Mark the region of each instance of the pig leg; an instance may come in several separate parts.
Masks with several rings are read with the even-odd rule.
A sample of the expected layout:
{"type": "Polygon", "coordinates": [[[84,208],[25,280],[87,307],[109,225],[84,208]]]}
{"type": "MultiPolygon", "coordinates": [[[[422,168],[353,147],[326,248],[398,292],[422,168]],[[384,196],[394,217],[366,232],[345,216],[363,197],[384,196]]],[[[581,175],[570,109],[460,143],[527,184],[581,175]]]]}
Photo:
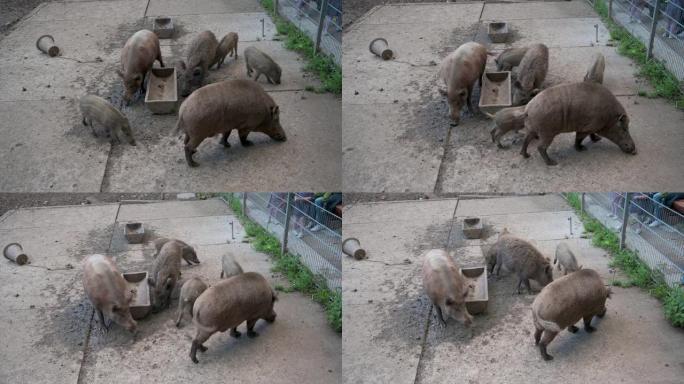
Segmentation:
{"type": "Polygon", "coordinates": [[[247,320],[247,336],[251,338],[253,338],[259,336],[259,334],[253,330],[254,327],[258,319],[259,318],[254,318],[256,319],[251,319],[247,320]]]}
{"type": "Polygon", "coordinates": [[[156,60],[159,61],[161,67],[165,67],[165,66],[162,59],[161,50],[159,44],[158,46],[158,50],[156,60]]]}
{"type": "Polygon", "coordinates": [[[106,323],[104,319],[103,313],[101,310],[97,309],[98,316],[100,321],[102,325],[105,329],[105,331],[107,331],[109,330],[109,326],[106,323]]]}
{"type": "Polygon", "coordinates": [[[567,330],[572,333],[575,333],[580,329],[574,325],[570,325],[572,326],[567,327],[567,330]]]}
{"type": "Polygon", "coordinates": [[[253,142],[249,141],[247,138],[249,131],[247,130],[241,130],[243,131],[238,130],[239,137],[241,142],[242,146],[247,147],[253,145],[253,142]]]}
{"type": "Polygon", "coordinates": [[[546,136],[541,138],[541,141],[537,148],[542,157],[547,165],[549,166],[553,166],[557,165],[557,162],[550,158],[547,153],[547,149],[553,140],[554,136],[546,136]]]}
{"type": "Polygon", "coordinates": [[[184,310],[184,301],[182,298],[179,300],[178,311],[178,317],[176,323],[176,327],[180,327],[180,325],[182,318],[184,310]]]}
{"type": "Polygon", "coordinates": [[[261,76],[262,72],[257,69],[256,71],[256,75],[255,76],[254,81],[257,81],[260,76],[261,76]]]}
{"type": "Polygon", "coordinates": [[[588,135],[587,133],[579,132],[577,132],[576,135],[574,147],[577,151],[582,151],[586,150],[586,148],[582,143],[582,142],[588,135]]]}
{"type": "Polygon", "coordinates": [[[222,269],[220,276],[220,277],[222,280],[224,276],[224,272],[222,269]]]}
{"type": "Polygon", "coordinates": [[[189,166],[194,167],[198,166],[199,164],[195,162],[191,157],[196,153],[196,149],[199,145],[203,139],[197,139],[195,138],[191,139],[186,133],[185,140],[185,154],[186,160],[189,166]]]}
{"type": "Polygon", "coordinates": [[[442,323],[445,327],[446,325],[446,321],[444,320],[441,308],[439,305],[434,305],[435,308],[437,313],[437,316],[441,324],[442,323]]]}
{"type": "Polygon", "coordinates": [[[556,337],[557,333],[558,332],[554,332],[547,330],[545,330],[543,336],[539,345],[540,352],[544,360],[548,361],[553,360],[553,356],[549,355],[546,350],[549,343],[556,337]]]}
{"type": "Polygon", "coordinates": [[[603,318],[605,316],[607,309],[604,307],[600,313],[596,315],[600,318],[603,318]]]}
{"type": "Polygon", "coordinates": [[[536,327],[534,336],[535,340],[535,345],[538,345],[540,341],[541,336],[544,330],[542,329],[537,328],[536,327]]]}
{"type": "Polygon", "coordinates": [[[190,357],[193,362],[197,364],[198,362],[196,356],[197,348],[204,353],[207,349],[203,344],[211,335],[213,333],[206,332],[198,329],[195,338],[192,342],[192,344],[190,353],[190,357]]]}
{"type": "Polygon", "coordinates": [[[228,140],[230,133],[230,131],[223,133],[221,141],[221,143],[224,147],[229,148],[230,146],[230,142],[229,144],[228,140]]]}
{"type": "Polygon", "coordinates": [[[590,316],[586,316],[583,318],[584,324],[584,328],[586,332],[590,333],[595,331],[597,329],[591,326],[591,321],[593,317],[593,315],[588,315],[590,316]]]}
{"type": "Polygon", "coordinates": [[[471,84],[467,89],[467,102],[468,110],[472,116],[473,114],[474,116],[474,109],[473,109],[471,97],[472,95],[473,84],[471,84]]]}
{"type": "Polygon", "coordinates": [[[527,153],[527,148],[531,141],[538,138],[539,137],[536,132],[531,131],[530,130],[524,140],[521,150],[521,155],[525,158],[529,158],[530,156],[528,152],[527,153]]]}
{"type": "Polygon", "coordinates": [[[236,326],[232,328],[230,332],[230,335],[235,338],[239,338],[241,335],[241,331],[240,333],[237,329],[237,326],[236,326]]]}

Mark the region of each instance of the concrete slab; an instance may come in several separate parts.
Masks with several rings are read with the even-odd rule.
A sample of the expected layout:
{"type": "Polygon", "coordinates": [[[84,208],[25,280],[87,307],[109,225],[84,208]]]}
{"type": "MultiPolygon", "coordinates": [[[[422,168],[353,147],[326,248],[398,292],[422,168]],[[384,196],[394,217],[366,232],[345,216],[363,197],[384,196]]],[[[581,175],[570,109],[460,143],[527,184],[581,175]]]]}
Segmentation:
{"type": "Polygon", "coordinates": [[[150,0],[145,15],[148,16],[158,16],[162,15],[166,16],[187,15],[212,14],[219,13],[242,13],[261,12],[263,10],[257,2],[250,0],[237,0],[228,2],[220,0],[206,0],[194,1],[191,3],[181,0],[150,0]]]}
{"type": "MultiPolygon", "coordinates": [[[[40,9],[36,14],[31,17],[31,20],[51,23],[55,21],[66,20],[77,20],[84,24],[89,24],[88,19],[132,19],[144,16],[146,6],[145,2],[134,0],[116,0],[112,1],[91,1],[73,2],[69,1],[61,2],[50,2],[40,9]]],[[[97,21],[94,25],[101,25],[97,21]]]]}
{"type": "Polygon", "coordinates": [[[547,195],[527,196],[518,196],[502,197],[495,199],[488,198],[478,199],[459,199],[455,215],[456,217],[461,218],[472,216],[481,217],[485,217],[499,215],[506,215],[549,212],[556,212],[569,210],[563,198],[555,194],[545,194],[547,195]]]}
{"type": "MultiPolygon", "coordinates": [[[[555,47],[565,48],[570,47],[588,47],[596,45],[605,45],[610,38],[609,32],[598,17],[585,17],[581,18],[568,18],[556,19],[544,18],[514,21],[510,22],[509,29],[513,32],[507,43],[489,44],[492,49],[500,49],[512,47],[521,47],[542,42],[550,48],[555,47]],[[596,32],[595,25],[598,25],[598,43],[596,32]]],[[[489,43],[487,35],[487,23],[483,22],[480,27],[475,41],[489,43]]],[[[551,4],[549,1],[544,4],[551,4]]]]}
{"type": "Polygon", "coordinates": [[[516,20],[545,19],[579,18],[596,16],[595,12],[590,5],[582,1],[554,2],[547,2],[523,1],[525,2],[503,3],[485,3],[481,18],[483,20],[497,20],[501,21],[516,20]]]}
{"type": "Polygon", "coordinates": [[[109,225],[115,219],[119,204],[107,204],[103,205],[91,205],[76,207],[72,206],[64,207],[50,207],[34,208],[15,210],[3,217],[0,223],[0,230],[7,230],[26,229],[55,227],[60,228],[65,228],[76,227],[80,229],[105,225],[109,225]]]}
{"type": "MultiPolygon", "coordinates": [[[[388,4],[384,6],[375,8],[366,15],[363,19],[358,21],[356,25],[362,24],[420,24],[431,25],[445,23],[457,27],[464,21],[468,22],[479,17],[484,6],[484,2],[469,2],[467,3],[443,4],[436,3],[430,4],[388,4]]],[[[352,30],[356,27],[352,26],[352,30]]]]}
{"type": "Polygon", "coordinates": [[[170,201],[154,203],[132,204],[122,204],[117,215],[117,220],[120,222],[134,221],[138,220],[141,221],[162,219],[181,218],[215,216],[232,216],[232,212],[222,200],[217,198],[193,201],[170,201]]]}
{"type": "MultiPolygon", "coordinates": [[[[248,13],[225,13],[181,15],[173,17],[174,25],[177,31],[173,39],[161,39],[159,44],[163,46],[172,45],[186,45],[200,32],[207,30],[213,31],[219,41],[223,36],[229,32],[237,32],[239,36],[238,49],[243,42],[253,42],[267,40],[272,40],[277,33],[274,23],[261,8],[257,11],[248,13]],[[262,19],[264,20],[263,29],[262,28],[262,19]]],[[[151,30],[155,16],[148,16],[146,19],[146,27],[151,30]]]]}

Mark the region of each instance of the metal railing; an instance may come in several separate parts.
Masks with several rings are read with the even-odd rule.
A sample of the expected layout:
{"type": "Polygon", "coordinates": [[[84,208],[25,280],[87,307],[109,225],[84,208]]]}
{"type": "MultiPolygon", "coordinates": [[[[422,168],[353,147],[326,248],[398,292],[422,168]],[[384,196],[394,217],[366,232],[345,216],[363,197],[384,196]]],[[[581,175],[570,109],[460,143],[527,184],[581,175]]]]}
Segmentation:
{"type": "Polygon", "coordinates": [[[338,65],[341,65],[342,49],[341,51],[342,33],[342,0],[276,0],[274,4],[277,14],[294,24],[314,41],[314,45],[316,52],[321,51],[331,56],[338,65]]]}
{"type": "MultiPolygon", "coordinates": [[[[643,42],[647,48],[647,54],[649,58],[653,57],[662,62],[669,71],[673,73],[680,82],[684,81],[684,0],[599,0],[608,6],[608,16],[612,21],[626,29],[629,33],[643,42]]],[[[597,0],[587,0],[591,4],[595,6],[597,0]]]]}
{"type": "Polygon", "coordinates": [[[653,270],[659,271],[669,285],[673,286],[684,283],[684,215],[671,208],[672,203],[679,199],[684,199],[684,194],[670,193],[638,193],[613,192],[609,193],[580,193],[582,210],[600,222],[607,228],[618,233],[621,247],[625,247],[636,252],[639,258],[643,261],[653,270]]]}
{"type": "Polygon", "coordinates": [[[341,203],[341,194],[332,194],[325,203],[322,199],[315,199],[312,193],[277,193],[243,193],[237,194],[242,204],[243,212],[252,220],[264,228],[280,241],[282,250],[297,256],[314,274],[322,276],[330,289],[341,289],[342,275],[341,261],[342,257],[341,240],[342,219],[333,212],[337,203],[341,203]]]}

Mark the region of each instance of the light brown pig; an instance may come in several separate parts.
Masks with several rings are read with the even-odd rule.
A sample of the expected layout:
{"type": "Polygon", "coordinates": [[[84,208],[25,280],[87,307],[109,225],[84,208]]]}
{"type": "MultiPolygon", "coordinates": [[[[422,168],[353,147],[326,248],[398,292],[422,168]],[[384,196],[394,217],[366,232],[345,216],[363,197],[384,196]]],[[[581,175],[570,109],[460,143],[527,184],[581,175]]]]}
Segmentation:
{"type": "Polygon", "coordinates": [[[179,242],[182,246],[182,252],[181,257],[185,260],[188,265],[199,264],[200,262],[193,247],[182,241],[177,239],[161,238],[157,238],[154,242],[156,253],[153,257],[157,257],[163,245],[170,241],[175,241],[179,242]]]}
{"type": "Polygon", "coordinates": [[[557,266],[558,270],[561,270],[561,265],[563,269],[564,275],[574,272],[582,268],[582,265],[578,266],[577,261],[569,245],[565,242],[560,242],[556,248],[554,262],[557,266]]]}
{"type": "Polygon", "coordinates": [[[495,126],[490,133],[493,142],[496,143],[499,148],[505,148],[501,143],[501,137],[506,133],[510,131],[518,131],[524,128],[525,116],[526,118],[525,110],[525,106],[515,107],[505,108],[497,112],[494,117],[495,126]]]}
{"type": "Polygon", "coordinates": [[[549,259],[543,256],[540,251],[529,242],[509,234],[503,234],[492,247],[490,251],[491,257],[495,257],[495,261],[489,265],[491,274],[496,267],[496,274],[499,275],[502,265],[508,270],[516,274],[518,278],[517,293],[521,294],[521,285],[524,284],[530,294],[532,291],[529,280],[532,279],[538,282],[541,286],[545,286],[553,281],[552,268],[549,259]]]}
{"type": "Polygon", "coordinates": [[[497,71],[511,71],[515,67],[519,65],[528,48],[526,46],[521,48],[510,48],[505,50],[499,54],[495,60],[497,71]]]}
{"type": "Polygon", "coordinates": [[[112,259],[106,256],[96,254],[87,257],[84,261],[83,266],[84,271],[83,280],[83,284],[86,295],[95,308],[101,323],[107,331],[110,327],[105,323],[104,314],[112,321],[122,326],[131,332],[135,331],[137,324],[133,319],[130,312],[129,304],[133,297],[127,286],[123,276],[112,259]]]}
{"type": "Polygon", "coordinates": [[[588,69],[583,81],[587,82],[593,82],[601,84],[603,83],[603,78],[605,67],[605,58],[602,53],[597,53],[594,58],[592,65],[588,69]]]}
{"type": "Polygon", "coordinates": [[[178,80],[181,96],[188,96],[195,90],[201,87],[210,67],[214,65],[216,57],[216,52],[219,44],[214,34],[210,31],[202,31],[191,40],[186,51],[186,61],[182,60],[177,63],[178,76],[178,80]]]}
{"type": "Polygon", "coordinates": [[[526,114],[525,125],[527,132],[520,154],[528,158],[527,148],[530,142],[535,139],[540,139],[540,143],[537,148],[547,165],[556,166],[557,162],[548,157],[547,149],[557,134],[563,133],[576,132],[575,148],[578,152],[587,149],[582,145],[582,141],[586,136],[591,136],[592,140],[597,141],[600,136],[605,137],[619,146],[623,152],[636,155],[636,146],[629,132],[629,120],[623,107],[614,95],[606,88],[600,84],[589,82],[581,82],[557,85],[544,90],[535,97],[527,106],[525,110],[526,114]]]}
{"type": "Polygon", "coordinates": [[[223,132],[221,142],[225,147],[229,147],[228,138],[233,129],[237,130],[242,146],[248,146],[253,144],[246,138],[250,132],[263,132],[276,141],[286,141],[286,135],[280,124],[279,107],[260,85],[253,81],[245,80],[228,80],[204,86],[195,92],[183,102],[180,108],[176,131],[183,129],[185,133],[185,155],[188,166],[199,166],[192,158],[197,148],[205,138],[211,137],[223,132]]]}
{"type": "Polygon", "coordinates": [[[137,91],[141,89],[144,91],[144,82],[146,74],[152,67],[155,60],[158,60],[161,66],[164,67],[161,54],[159,41],[156,34],[148,30],[140,30],[130,37],[125,44],[121,53],[121,69],[117,70],[117,74],[123,79],[125,89],[124,100],[129,104],[137,91]]]}
{"type": "Polygon", "coordinates": [[[151,287],[152,308],[153,312],[157,312],[169,306],[171,294],[180,276],[180,267],[183,250],[187,245],[178,241],[168,241],[161,248],[158,255],[155,259],[152,266],[148,282],[151,287]]]}
{"type": "Polygon", "coordinates": [[[229,55],[237,60],[238,56],[237,50],[238,48],[238,34],[234,32],[230,32],[224,36],[220,42],[216,51],[216,56],[214,61],[217,65],[217,68],[220,68],[224,61],[226,56],[229,55]]]}
{"type": "Polygon", "coordinates": [[[585,330],[592,333],[595,329],[591,325],[591,321],[594,316],[603,317],[606,312],[605,302],[612,292],[605,286],[601,278],[596,271],[589,269],[583,269],[576,272],[563,276],[544,287],[532,304],[532,312],[535,329],[535,344],[538,344],[543,359],[548,361],[554,358],[547,353],[547,346],[562,329],[566,328],[574,334],[578,329],[574,324],[583,318],[585,330]]]}
{"type": "Polygon", "coordinates": [[[540,92],[548,71],[548,62],[549,58],[548,49],[544,44],[534,44],[529,46],[521,61],[516,71],[516,78],[512,85],[513,106],[519,106],[528,103],[536,94],[540,92]]]}
{"type": "Polygon", "coordinates": [[[225,253],[222,257],[222,269],[220,277],[223,278],[229,278],[236,275],[243,273],[243,270],[239,263],[235,260],[234,256],[230,253],[225,253]]]}
{"type": "Polygon", "coordinates": [[[465,300],[469,294],[470,287],[458,267],[449,256],[445,250],[439,249],[434,249],[427,252],[423,264],[423,284],[426,292],[436,310],[440,322],[446,326],[446,320],[450,317],[462,322],[465,326],[469,326],[472,322],[472,316],[469,314],[465,304],[465,300]]]}
{"type": "Polygon", "coordinates": [[[482,86],[482,78],[485,68],[487,56],[487,51],[485,46],[481,44],[473,42],[469,42],[460,46],[442,61],[439,72],[439,76],[446,85],[446,91],[440,90],[441,93],[446,93],[450,110],[450,116],[456,126],[460,121],[460,111],[464,104],[466,104],[470,113],[475,113],[471,101],[472,88],[477,80],[482,86]]]}
{"type": "Polygon", "coordinates": [[[193,277],[185,282],[182,286],[180,293],[178,309],[178,314],[176,323],[176,327],[179,327],[184,313],[189,313],[192,317],[192,310],[195,300],[209,287],[198,277],[193,277]]]}
{"type": "Polygon", "coordinates": [[[273,307],[277,297],[267,280],[260,274],[253,272],[247,272],[224,280],[206,289],[195,302],[193,309],[193,323],[197,330],[196,335],[192,342],[190,357],[194,363],[198,363],[196,356],[197,348],[203,352],[207,349],[203,344],[210,336],[217,332],[224,332],[230,328],[232,337],[238,337],[242,334],[236,330],[243,321],[247,321],[247,333],[249,337],[259,336],[253,329],[258,319],[263,319],[270,323],[276,320],[276,314],[273,307]]]}

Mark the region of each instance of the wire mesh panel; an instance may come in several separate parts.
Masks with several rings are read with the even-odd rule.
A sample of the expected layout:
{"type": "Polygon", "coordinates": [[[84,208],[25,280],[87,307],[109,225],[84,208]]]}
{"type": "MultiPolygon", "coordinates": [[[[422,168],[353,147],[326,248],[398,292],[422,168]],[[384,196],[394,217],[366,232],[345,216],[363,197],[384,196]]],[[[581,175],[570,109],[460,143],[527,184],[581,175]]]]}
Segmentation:
{"type": "Polygon", "coordinates": [[[661,272],[668,285],[684,284],[684,215],[672,208],[674,203],[678,200],[684,200],[684,193],[587,193],[584,197],[584,211],[598,220],[609,229],[622,233],[624,223],[625,243],[626,248],[636,251],[640,259],[646,263],[651,269],[661,272]]]}
{"type": "Polygon", "coordinates": [[[342,255],[341,246],[341,218],[326,208],[334,210],[337,202],[341,204],[341,194],[329,194],[325,200],[319,199],[312,193],[294,193],[290,205],[291,213],[290,226],[286,232],[285,228],[287,215],[288,193],[245,193],[244,200],[246,205],[243,209],[248,217],[268,231],[282,242],[287,232],[287,247],[290,253],[299,257],[302,262],[315,274],[323,277],[330,289],[341,289],[341,259],[342,255]]]}
{"type": "Polygon", "coordinates": [[[333,57],[335,62],[340,66],[341,60],[342,20],[342,0],[328,0],[327,4],[323,10],[324,0],[278,0],[278,14],[294,24],[314,41],[316,41],[319,27],[322,28],[320,44],[321,51],[333,57]]]}

